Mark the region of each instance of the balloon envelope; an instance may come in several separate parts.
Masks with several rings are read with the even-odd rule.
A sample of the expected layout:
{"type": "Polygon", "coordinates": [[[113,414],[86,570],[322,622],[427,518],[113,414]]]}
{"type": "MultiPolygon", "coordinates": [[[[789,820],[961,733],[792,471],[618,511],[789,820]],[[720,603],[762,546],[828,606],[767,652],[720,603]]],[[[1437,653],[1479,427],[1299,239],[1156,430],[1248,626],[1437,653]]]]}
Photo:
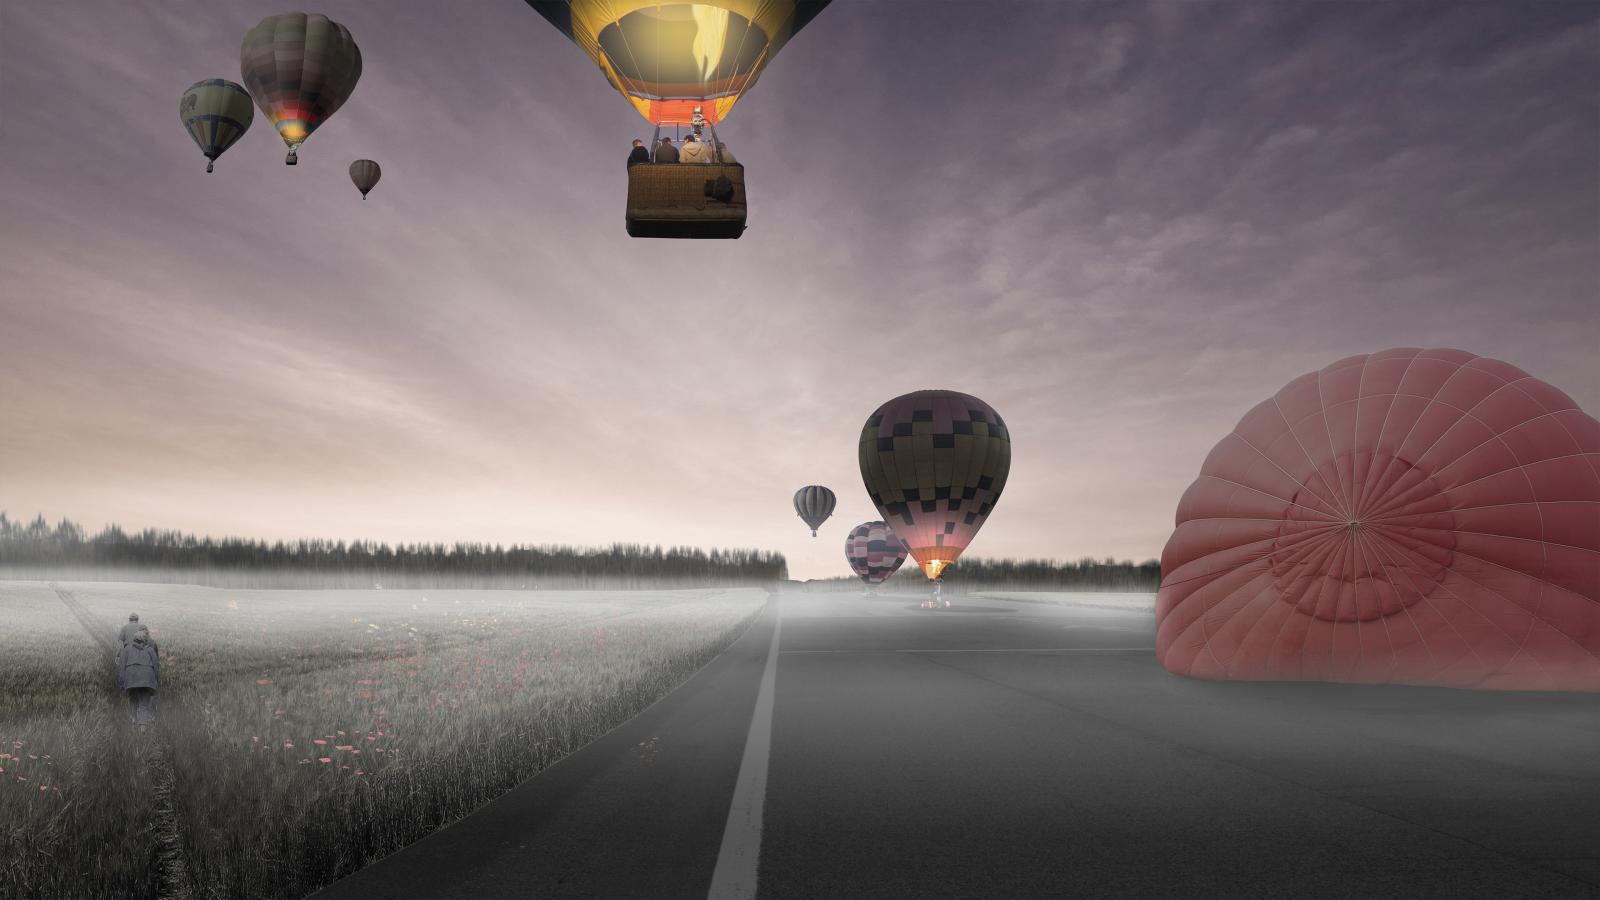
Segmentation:
{"type": "Polygon", "coordinates": [[[366,159],[359,159],[351,163],[349,170],[350,177],[364,199],[367,194],[378,182],[382,175],[380,165],[374,161],[366,159]]]}
{"type": "Polygon", "coordinates": [[[343,105],[359,79],[363,67],[360,52],[347,28],[322,15],[296,12],[267,17],[247,32],[241,45],[241,72],[244,83],[263,113],[271,121],[290,152],[285,162],[294,164],[298,146],[343,105]]]}
{"type": "Polygon", "coordinates": [[[788,40],[828,5],[829,0],[705,0],[697,3],[663,0],[528,0],[530,6],[582,49],[600,68],[606,78],[650,123],[689,121],[694,107],[700,106],[706,119],[714,124],[725,117],[788,40]]]}
{"type": "Polygon", "coordinates": [[[906,547],[885,522],[875,521],[861,524],[851,531],[845,542],[846,557],[853,571],[868,584],[875,585],[882,583],[899,569],[907,555],[906,547]]]}
{"type": "Polygon", "coordinates": [[[1344,359],[1294,380],[1248,413],[1212,451],[1177,507],[1177,526],[1164,550],[1157,608],[1159,659],[1171,672],[1213,679],[1384,682],[1508,689],[1600,690],[1600,425],[1562,392],[1506,363],[1460,351],[1405,348],[1344,359]]]}
{"type": "Polygon", "coordinates": [[[247,131],[253,120],[254,110],[250,96],[241,85],[223,79],[206,79],[191,85],[180,98],[180,118],[185,128],[208,160],[207,172],[213,171],[212,163],[247,131]]]}
{"type": "Polygon", "coordinates": [[[864,484],[875,506],[906,545],[929,579],[937,579],[943,569],[963,552],[986,520],[1002,492],[1009,470],[1011,454],[1010,432],[997,412],[984,401],[966,394],[945,390],[926,390],[907,394],[884,403],[866,421],[859,441],[859,462],[864,484]]]}
{"type": "Polygon", "coordinates": [[[794,496],[794,505],[796,512],[812,530],[812,534],[816,537],[816,531],[825,520],[831,516],[836,504],[836,497],[830,489],[816,484],[800,488],[794,496]]]}

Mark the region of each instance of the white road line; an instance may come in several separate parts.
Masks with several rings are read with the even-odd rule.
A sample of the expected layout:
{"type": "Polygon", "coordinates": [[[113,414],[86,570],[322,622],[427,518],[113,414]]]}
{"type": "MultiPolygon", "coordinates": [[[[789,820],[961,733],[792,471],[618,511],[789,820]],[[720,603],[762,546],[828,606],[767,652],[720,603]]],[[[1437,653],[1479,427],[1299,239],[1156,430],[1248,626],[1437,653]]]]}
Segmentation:
{"type": "Polygon", "coordinates": [[[910,649],[888,650],[848,650],[808,649],[782,650],[782,654],[863,654],[886,653],[1072,653],[1095,652],[1145,652],[1155,650],[1154,646],[1106,648],[1006,648],[984,649],[910,649]]]}
{"type": "Polygon", "coordinates": [[[707,900],[732,900],[736,898],[755,898],[756,891],[770,748],[776,674],[782,618],[781,605],[777,610],[777,617],[727,821],[707,900]]]}

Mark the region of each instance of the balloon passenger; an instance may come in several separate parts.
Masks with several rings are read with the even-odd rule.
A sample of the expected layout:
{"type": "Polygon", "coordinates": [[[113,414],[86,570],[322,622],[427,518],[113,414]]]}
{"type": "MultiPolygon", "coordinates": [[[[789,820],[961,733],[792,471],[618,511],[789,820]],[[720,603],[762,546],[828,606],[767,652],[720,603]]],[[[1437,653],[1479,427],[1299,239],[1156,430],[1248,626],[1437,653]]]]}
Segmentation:
{"type": "Polygon", "coordinates": [[[672,144],[672,139],[669,137],[662,137],[655,153],[654,163],[675,163],[679,161],[679,152],[672,144]]]}
{"type": "Polygon", "coordinates": [[[711,162],[711,153],[708,144],[697,139],[697,135],[691,134],[686,137],[681,150],[680,163],[704,164],[711,162]]]}
{"type": "Polygon", "coordinates": [[[627,166],[631,168],[635,164],[650,162],[650,152],[645,148],[643,140],[635,139],[632,143],[632,148],[627,160],[627,166]]]}
{"type": "Polygon", "coordinates": [[[130,715],[133,723],[142,734],[155,719],[155,695],[159,682],[159,652],[146,627],[140,625],[130,642],[122,647],[117,656],[119,688],[127,693],[130,705],[130,715]]]}

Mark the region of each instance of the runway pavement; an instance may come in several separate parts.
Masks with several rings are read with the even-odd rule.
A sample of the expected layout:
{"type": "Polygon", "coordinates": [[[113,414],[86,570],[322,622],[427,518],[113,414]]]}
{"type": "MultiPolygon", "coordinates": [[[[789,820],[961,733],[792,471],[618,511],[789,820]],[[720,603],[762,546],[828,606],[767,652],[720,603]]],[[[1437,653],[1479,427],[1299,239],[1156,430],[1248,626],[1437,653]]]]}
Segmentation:
{"type": "Polygon", "coordinates": [[[1154,661],[1151,612],[955,597],[952,610],[922,610],[912,596],[788,593],[724,654],[651,709],[476,813],[319,893],[316,897],[694,897],[738,895],[738,860],[724,838],[753,835],[760,897],[1600,897],[1600,696],[1300,684],[1222,684],[1172,677],[1154,661]],[[758,716],[757,694],[774,648],[770,709],[758,716]],[[770,717],[770,752],[746,752],[756,741],[764,715],[770,717]],[[764,788],[751,798],[751,768],[765,756],[764,788]]]}

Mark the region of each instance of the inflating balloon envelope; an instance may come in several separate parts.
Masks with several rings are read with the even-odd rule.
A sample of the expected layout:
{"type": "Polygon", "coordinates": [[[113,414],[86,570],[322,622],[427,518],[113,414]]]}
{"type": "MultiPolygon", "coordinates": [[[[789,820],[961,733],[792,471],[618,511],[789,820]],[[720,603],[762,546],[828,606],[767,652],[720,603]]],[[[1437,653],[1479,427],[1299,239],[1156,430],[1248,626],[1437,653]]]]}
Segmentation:
{"type": "MultiPolygon", "coordinates": [[[[716,124],[722,122],[786,43],[827,5],[830,0],[604,0],[527,0],[530,6],[594,60],[606,79],[660,134],[661,127],[690,127],[697,136],[707,130],[716,150],[716,124]]],[[[745,228],[746,213],[743,166],[716,158],[709,164],[643,163],[628,167],[629,197],[626,224],[631,237],[738,238],[745,228]]]]}
{"type": "Polygon", "coordinates": [[[1172,672],[1210,679],[1381,682],[1480,688],[1600,691],[1600,425],[1563,393],[1507,363],[1460,351],[1405,348],[1344,359],[1295,379],[1246,414],[1212,451],[1177,507],[1176,529],[1164,549],[1157,612],[1157,658],[1172,672]]]}

